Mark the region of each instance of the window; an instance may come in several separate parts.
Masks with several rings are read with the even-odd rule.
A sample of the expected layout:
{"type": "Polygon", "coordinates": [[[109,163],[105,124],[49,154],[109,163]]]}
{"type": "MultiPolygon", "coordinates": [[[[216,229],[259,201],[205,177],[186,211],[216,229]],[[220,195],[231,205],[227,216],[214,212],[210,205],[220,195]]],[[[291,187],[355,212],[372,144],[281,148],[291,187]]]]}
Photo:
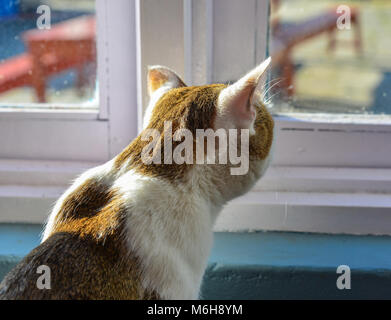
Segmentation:
{"type": "Polygon", "coordinates": [[[0,123],[0,157],[8,159],[21,159],[100,162],[107,160],[116,154],[135,136],[137,131],[136,82],[136,54],[134,4],[121,3],[112,7],[106,0],[72,1],[19,1],[3,0],[2,5],[11,5],[6,16],[1,17],[1,23],[16,26],[2,29],[2,38],[10,38],[8,49],[3,51],[5,43],[3,39],[2,57],[3,79],[7,76],[8,84],[15,87],[1,92],[0,123]],[[47,6],[51,13],[50,29],[38,29],[38,20],[42,14],[36,13],[41,5],[47,6]],[[14,64],[14,59],[22,59],[22,75],[26,77],[15,84],[15,79],[18,75],[18,63],[14,64]],[[42,68],[37,73],[34,60],[38,60],[42,68]],[[32,68],[23,69],[30,61],[32,68]],[[38,80],[33,80],[36,72],[38,80]],[[129,32],[122,32],[124,27],[129,32]]]}
{"type": "Polygon", "coordinates": [[[365,2],[353,0],[341,4],[335,1],[280,1],[272,0],[271,4],[270,37],[270,52],[276,58],[272,76],[275,84],[274,97],[276,112],[283,113],[318,113],[356,115],[391,115],[391,107],[389,94],[391,87],[389,78],[391,46],[386,30],[390,29],[388,17],[391,13],[391,4],[387,2],[365,2]]]}
{"type": "MultiPolygon", "coordinates": [[[[346,5],[355,13],[349,30],[340,30],[336,23],[347,10],[337,11],[339,5],[336,1],[274,0],[194,0],[136,1],[118,0],[114,6],[107,0],[96,0],[97,71],[99,102],[96,109],[83,107],[78,109],[9,111],[0,108],[1,158],[18,159],[18,167],[4,162],[0,169],[0,181],[17,181],[13,178],[21,167],[25,177],[21,182],[29,186],[33,183],[51,188],[34,189],[29,198],[32,202],[47,192],[47,199],[55,199],[59,181],[66,181],[83,168],[113,157],[135,136],[142,121],[142,108],[146,106],[146,73],[148,65],[161,64],[176,70],[189,85],[234,81],[271,54],[274,64],[268,83],[269,96],[275,120],[275,154],[271,168],[251,192],[229,204],[217,222],[216,230],[238,231],[251,229],[305,231],[339,233],[391,234],[391,199],[391,133],[388,100],[390,86],[387,81],[389,65],[387,49],[390,43],[384,36],[388,20],[383,18],[390,6],[385,2],[348,1],[346,5]],[[61,173],[59,180],[40,174],[48,170],[61,173]],[[25,159],[46,160],[34,166],[24,163],[25,159]],[[285,30],[295,31],[295,41],[290,42],[294,37],[285,30]],[[336,24],[329,23],[330,15],[336,24]],[[35,176],[42,177],[38,184],[35,176]]],[[[18,201],[17,196],[7,193],[9,203],[18,201]]],[[[19,212],[26,212],[26,202],[21,202],[19,212]]],[[[34,216],[30,221],[42,221],[42,217],[34,216]]]]}
{"type": "Polygon", "coordinates": [[[387,50],[391,42],[386,39],[388,3],[352,1],[346,3],[352,15],[350,30],[339,29],[337,23],[339,17],[346,13],[346,7],[338,8],[340,3],[334,1],[216,0],[212,1],[172,0],[163,3],[171,9],[165,11],[162,4],[152,1],[141,1],[141,65],[145,71],[148,64],[164,64],[179,72],[190,85],[218,82],[232,82],[263,60],[269,54],[273,56],[274,65],[268,82],[269,97],[276,124],[275,130],[276,138],[274,160],[266,175],[250,193],[232,202],[218,219],[216,229],[234,231],[254,229],[304,231],[338,233],[358,233],[389,234],[391,222],[390,210],[391,174],[391,130],[387,98],[391,85],[387,85],[389,64],[387,50]],[[294,31],[303,37],[293,39],[293,35],[283,34],[283,30],[294,31]],[[149,49],[152,45],[159,46],[159,55],[153,55],[149,49]],[[148,10],[160,13],[156,18],[148,10]],[[282,44],[283,35],[288,42],[282,44]]]}
{"type": "MultiPolygon", "coordinates": [[[[59,11],[68,17],[69,7],[77,13],[83,4],[96,13],[96,82],[94,78],[95,71],[90,72],[87,83],[90,89],[79,100],[67,101],[65,91],[43,103],[33,100],[23,99],[16,103],[7,98],[0,108],[0,222],[43,222],[55,200],[60,196],[72,179],[83,170],[109,160],[117,154],[136,136],[138,119],[137,104],[137,52],[136,13],[135,2],[126,0],[118,0],[114,6],[109,0],[83,1],[49,1],[29,1],[35,5],[35,10],[43,4],[52,8],[52,17],[56,16],[53,12],[59,11]],[[92,98],[93,104],[85,105],[92,98]],[[90,6],[95,1],[95,9],[90,6]]],[[[50,77],[45,89],[50,93],[52,82],[55,87],[60,80],[50,77]]],[[[18,17],[19,13],[11,12],[8,17],[0,17],[0,22],[9,21],[18,17]]],[[[15,1],[5,0],[0,2],[2,10],[15,1]]],[[[58,24],[52,19],[51,30],[35,30],[44,33],[55,29],[58,24]]],[[[0,32],[1,36],[13,33],[2,28],[0,32]]],[[[67,74],[64,78],[72,80],[72,75],[67,74]]],[[[9,57],[26,52],[22,50],[9,57]]],[[[72,91],[74,84],[68,83],[72,91]]],[[[74,98],[79,99],[76,92],[74,98]]],[[[35,14],[36,19],[41,15],[35,14]]],[[[27,0],[19,3],[28,3],[27,0]]],[[[73,72],[69,69],[64,72],[73,72]]]]}
{"type": "Polygon", "coordinates": [[[90,0],[81,2],[69,1],[51,1],[46,5],[30,0],[21,0],[19,1],[5,1],[0,23],[1,32],[0,41],[0,106],[4,108],[12,106],[22,108],[35,103],[37,108],[70,108],[76,105],[80,108],[96,108],[98,104],[96,92],[96,33],[95,0],[90,0]],[[42,104],[46,102],[50,104],[42,104]]]}
{"type": "Polygon", "coordinates": [[[388,3],[364,2],[352,0],[342,5],[335,1],[282,1],[272,0],[269,24],[269,51],[274,58],[274,67],[272,71],[269,92],[272,97],[272,110],[280,119],[279,125],[281,140],[277,154],[276,164],[282,165],[381,168],[390,168],[391,163],[390,126],[390,102],[387,97],[391,88],[391,84],[388,80],[390,41],[387,41],[388,20],[384,18],[389,12],[391,8],[388,3]]]}

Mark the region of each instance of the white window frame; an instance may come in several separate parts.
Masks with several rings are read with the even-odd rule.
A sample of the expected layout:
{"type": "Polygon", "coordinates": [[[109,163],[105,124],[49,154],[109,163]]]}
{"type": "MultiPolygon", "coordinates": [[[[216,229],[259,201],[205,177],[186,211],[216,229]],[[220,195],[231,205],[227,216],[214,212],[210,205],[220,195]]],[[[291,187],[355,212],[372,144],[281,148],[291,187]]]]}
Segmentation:
{"type": "Polygon", "coordinates": [[[121,0],[114,5],[107,0],[96,0],[98,69],[100,103],[97,111],[86,108],[73,108],[56,110],[59,105],[52,105],[45,109],[40,106],[35,108],[33,104],[26,104],[26,108],[0,108],[0,158],[15,159],[84,161],[102,162],[107,160],[119,152],[137,133],[137,66],[135,20],[135,6],[132,2],[121,0]],[[124,30],[130,30],[125,35],[124,30]]]}
{"type": "MultiPolygon", "coordinates": [[[[176,70],[189,85],[217,82],[216,74],[220,74],[224,65],[221,53],[225,52],[226,62],[231,60],[229,67],[237,74],[245,72],[265,58],[267,40],[268,0],[252,0],[240,1],[241,8],[222,10],[222,4],[228,6],[237,0],[166,0],[162,2],[153,0],[133,1],[121,0],[121,5],[110,7],[107,0],[98,0],[105,10],[97,8],[98,22],[98,66],[101,91],[101,103],[106,106],[100,120],[84,113],[83,123],[98,121],[106,123],[106,128],[102,129],[110,144],[105,147],[107,157],[77,158],[71,151],[66,158],[52,158],[59,161],[35,162],[20,160],[13,167],[12,160],[0,160],[0,222],[42,222],[47,214],[48,204],[54,201],[64,189],[63,185],[83,169],[105,159],[112,157],[135,136],[135,122],[141,129],[142,111],[127,108],[130,103],[144,108],[147,100],[145,84],[146,66],[150,64],[166,65],[176,70]],[[242,11],[250,14],[257,23],[250,40],[246,38],[250,25],[236,27],[233,18],[242,11]],[[225,30],[230,28],[229,37],[240,37],[244,42],[240,48],[235,48],[234,42],[228,51],[214,39],[225,36],[218,30],[225,30]],[[159,13],[160,19],[146,19],[148,6],[153,6],[153,10],[159,13]],[[26,216],[31,203],[42,211],[26,216]],[[241,56],[246,44],[254,57],[241,56]],[[128,79],[124,71],[138,69],[128,79]],[[19,172],[23,172],[23,179],[14,179],[19,172]],[[158,53],[150,51],[151,46],[159,49],[158,53]],[[11,214],[5,214],[4,206],[10,209],[11,214]],[[129,31],[130,36],[123,42],[124,35],[129,33],[123,30],[129,31]],[[78,162],[65,160],[81,160],[94,162],[78,162]],[[244,63],[237,63],[238,56],[244,63]],[[132,16],[136,24],[130,23],[132,16]],[[227,20],[232,26],[224,25],[227,20]],[[117,109],[109,106],[122,106],[117,109]]],[[[275,151],[272,166],[251,192],[229,204],[217,221],[215,231],[275,230],[359,234],[391,234],[391,118],[350,116],[344,119],[340,116],[299,114],[275,117],[275,151]]]]}
{"type": "Polygon", "coordinates": [[[99,83],[99,111],[72,108],[67,110],[45,109],[30,104],[23,108],[0,108],[0,222],[33,222],[40,223],[44,221],[53,203],[76,176],[86,169],[102,163],[114,157],[136,136],[138,131],[137,88],[138,79],[137,56],[136,6],[134,1],[116,0],[115,6],[110,0],[96,0],[97,32],[97,72],[99,83]]]}

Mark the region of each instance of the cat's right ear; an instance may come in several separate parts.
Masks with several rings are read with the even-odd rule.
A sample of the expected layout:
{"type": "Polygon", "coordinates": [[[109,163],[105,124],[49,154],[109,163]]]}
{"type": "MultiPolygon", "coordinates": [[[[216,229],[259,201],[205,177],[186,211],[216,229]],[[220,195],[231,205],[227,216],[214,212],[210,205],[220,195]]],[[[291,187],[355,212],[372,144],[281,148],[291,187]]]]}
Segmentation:
{"type": "Polygon", "coordinates": [[[228,128],[249,129],[251,134],[256,133],[253,126],[257,113],[253,99],[256,90],[271,63],[271,58],[268,58],[258,66],[234,83],[221,91],[219,96],[217,108],[218,112],[215,123],[220,128],[228,128]]]}
{"type": "Polygon", "coordinates": [[[148,92],[150,97],[157,90],[162,87],[165,87],[171,89],[173,88],[186,87],[185,83],[182,80],[174,71],[166,67],[157,65],[155,66],[148,66],[148,92]]]}

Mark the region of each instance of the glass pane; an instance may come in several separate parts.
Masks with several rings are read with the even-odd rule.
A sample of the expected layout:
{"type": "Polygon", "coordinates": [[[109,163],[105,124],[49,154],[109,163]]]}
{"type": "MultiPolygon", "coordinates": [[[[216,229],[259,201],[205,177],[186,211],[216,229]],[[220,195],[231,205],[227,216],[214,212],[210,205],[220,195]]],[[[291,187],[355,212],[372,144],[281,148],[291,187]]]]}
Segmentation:
{"type": "Polygon", "coordinates": [[[357,0],[345,1],[343,6],[340,1],[322,0],[271,0],[269,50],[274,59],[274,65],[269,84],[271,101],[276,112],[303,112],[365,114],[391,114],[391,1],[363,1],[357,0]]]}
{"type": "Polygon", "coordinates": [[[95,21],[95,0],[0,0],[0,107],[4,108],[11,107],[23,108],[35,103],[34,107],[68,108],[77,107],[96,108],[97,102],[95,21]]]}

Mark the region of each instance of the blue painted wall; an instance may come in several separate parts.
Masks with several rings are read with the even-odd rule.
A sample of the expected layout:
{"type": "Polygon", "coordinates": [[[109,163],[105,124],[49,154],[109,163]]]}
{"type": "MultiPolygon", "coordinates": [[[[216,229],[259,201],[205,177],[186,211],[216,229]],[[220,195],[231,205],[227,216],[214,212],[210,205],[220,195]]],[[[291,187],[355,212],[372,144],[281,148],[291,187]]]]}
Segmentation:
{"type": "MultiPolygon", "coordinates": [[[[216,233],[214,246],[202,287],[202,298],[207,299],[365,299],[391,299],[391,237],[331,235],[277,232],[255,232],[253,233],[216,233]],[[339,265],[348,265],[351,269],[351,290],[338,290],[336,286],[337,275],[336,270],[339,265]]],[[[0,224],[0,279],[26,254],[39,243],[40,225],[22,225],[0,224]]]]}

